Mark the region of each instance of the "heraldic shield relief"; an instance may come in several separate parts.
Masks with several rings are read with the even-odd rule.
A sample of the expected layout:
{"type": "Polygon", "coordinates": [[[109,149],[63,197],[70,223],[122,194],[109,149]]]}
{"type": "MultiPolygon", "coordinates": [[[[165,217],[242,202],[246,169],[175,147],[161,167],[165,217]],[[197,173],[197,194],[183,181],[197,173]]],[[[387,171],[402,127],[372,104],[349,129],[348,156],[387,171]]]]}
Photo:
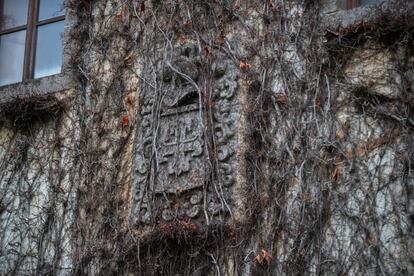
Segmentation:
{"type": "Polygon", "coordinates": [[[164,60],[146,71],[149,79],[153,73],[154,84],[148,83],[143,84],[138,120],[135,163],[136,177],[134,183],[132,199],[132,223],[140,225],[146,225],[177,220],[190,220],[208,224],[221,221],[232,212],[233,206],[232,195],[236,180],[236,171],[237,131],[240,111],[238,93],[238,71],[232,60],[224,57],[218,57],[207,66],[202,64],[196,45],[187,45],[175,50],[176,54],[169,62],[164,60]],[[206,83],[211,83],[210,92],[206,93],[206,83]]]}

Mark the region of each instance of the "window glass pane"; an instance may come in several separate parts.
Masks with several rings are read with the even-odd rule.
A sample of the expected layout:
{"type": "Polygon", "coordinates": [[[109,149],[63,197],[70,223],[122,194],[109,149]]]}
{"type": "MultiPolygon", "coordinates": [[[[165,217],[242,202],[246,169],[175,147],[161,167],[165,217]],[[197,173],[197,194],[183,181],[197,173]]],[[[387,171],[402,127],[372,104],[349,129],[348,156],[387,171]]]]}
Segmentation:
{"type": "Polygon", "coordinates": [[[18,26],[24,25],[27,23],[28,11],[28,0],[0,0],[0,29],[3,30],[18,26]]]}
{"type": "Polygon", "coordinates": [[[65,14],[65,11],[64,0],[40,0],[39,17],[39,21],[55,17],[60,16],[65,14]]]}
{"type": "Polygon", "coordinates": [[[38,27],[38,32],[36,52],[35,66],[35,70],[34,77],[38,78],[51,75],[61,73],[62,59],[63,39],[64,25],[64,21],[60,21],[55,23],[45,25],[38,27]]]}
{"type": "Polygon", "coordinates": [[[22,81],[23,69],[26,31],[20,31],[1,36],[0,37],[0,85],[3,85],[20,82],[22,81]]]}

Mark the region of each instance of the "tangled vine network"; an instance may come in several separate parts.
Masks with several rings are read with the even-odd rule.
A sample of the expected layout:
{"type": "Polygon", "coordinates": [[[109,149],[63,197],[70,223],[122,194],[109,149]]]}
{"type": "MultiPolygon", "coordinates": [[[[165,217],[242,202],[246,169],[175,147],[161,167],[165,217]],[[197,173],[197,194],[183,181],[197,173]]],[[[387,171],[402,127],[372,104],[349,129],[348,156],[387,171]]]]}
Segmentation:
{"type": "MultiPolygon", "coordinates": [[[[414,87],[414,8],[409,1],[397,0],[385,5],[364,7],[369,16],[341,25],[337,17],[324,13],[329,1],[307,0],[165,0],[70,0],[67,4],[69,23],[65,53],[72,84],[69,89],[50,95],[39,95],[3,104],[0,111],[0,274],[21,275],[67,275],[309,275],[411,275],[414,271],[414,175],[413,171],[414,87]],[[161,166],[156,140],[161,123],[145,124],[143,109],[150,100],[152,108],[148,112],[156,123],[163,113],[161,102],[169,100],[163,89],[171,83],[171,75],[179,76],[173,85],[189,85],[193,94],[181,101],[198,107],[195,113],[206,150],[203,189],[216,195],[218,204],[223,207],[212,220],[206,203],[200,210],[203,223],[178,219],[167,223],[158,218],[143,230],[131,217],[134,188],[137,184],[137,142],[144,127],[152,134],[148,145],[153,170],[161,166]],[[215,95],[223,61],[237,93],[230,114],[237,113],[237,152],[233,155],[235,182],[242,187],[236,196],[229,196],[222,186],[223,164],[216,129],[218,103],[215,95]],[[192,58],[193,64],[179,63],[192,58]]],[[[150,170],[143,183],[154,181],[150,170]]],[[[179,208],[176,202],[168,198],[171,208],[179,208]]]]}

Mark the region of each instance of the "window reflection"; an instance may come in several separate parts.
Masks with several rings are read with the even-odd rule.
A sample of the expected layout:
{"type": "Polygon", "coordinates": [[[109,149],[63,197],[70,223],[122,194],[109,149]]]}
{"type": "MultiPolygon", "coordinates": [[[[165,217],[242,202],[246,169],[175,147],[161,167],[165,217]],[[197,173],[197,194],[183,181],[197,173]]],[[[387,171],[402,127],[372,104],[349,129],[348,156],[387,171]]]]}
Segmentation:
{"type": "Polygon", "coordinates": [[[0,85],[4,85],[18,82],[22,81],[23,69],[26,31],[17,32],[1,36],[0,37],[0,85]]]}
{"type": "Polygon", "coordinates": [[[24,25],[27,23],[28,11],[28,0],[0,0],[0,16],[1,20],[0,25],[0,30],[3,30],[15,27],[24,25]]]}
{"type": "Polygon", "coordinates": [[[65,10],[64,1],[62,0],[40,0],[39,17],[39,21],[40,21],[51,18],[60,16],[65,14],[65,10]]]}
{"type": "Polygon", "coordinates": [[[64,26],[64,21],[60,21],[55,23],[45,25],[38,27],[38,35],[36,53],[35,68],[34,77],[38,78],[51,75],[61,73],[62,59],[63,38],[64,26]]]}

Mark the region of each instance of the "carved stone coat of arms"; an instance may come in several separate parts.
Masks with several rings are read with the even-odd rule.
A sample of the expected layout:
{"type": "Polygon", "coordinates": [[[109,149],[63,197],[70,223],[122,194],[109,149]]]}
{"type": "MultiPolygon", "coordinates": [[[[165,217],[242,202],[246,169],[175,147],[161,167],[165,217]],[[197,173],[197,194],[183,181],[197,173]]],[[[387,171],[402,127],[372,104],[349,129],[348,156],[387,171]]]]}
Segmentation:
{"type": "Polygon", "coordinates": [[[143,84],[138,121],[135,166],[135,181],[133,189],[132,219],[134,223],[147,225],[155,222],[179,220],[191,220],[210,223],[221,220],[231,213],[233,207],[232,196],[235,179],[237,140],[237,130],[239,118],[238,72],[232,60],[222,57],[217,58],[207,66],[201,62],[197,48],[193,45],[186,45],[177,50],[177,54],[168,61],[164,59],[147,70],[149,78],[153,75],[154,82],[143,84]]]}

